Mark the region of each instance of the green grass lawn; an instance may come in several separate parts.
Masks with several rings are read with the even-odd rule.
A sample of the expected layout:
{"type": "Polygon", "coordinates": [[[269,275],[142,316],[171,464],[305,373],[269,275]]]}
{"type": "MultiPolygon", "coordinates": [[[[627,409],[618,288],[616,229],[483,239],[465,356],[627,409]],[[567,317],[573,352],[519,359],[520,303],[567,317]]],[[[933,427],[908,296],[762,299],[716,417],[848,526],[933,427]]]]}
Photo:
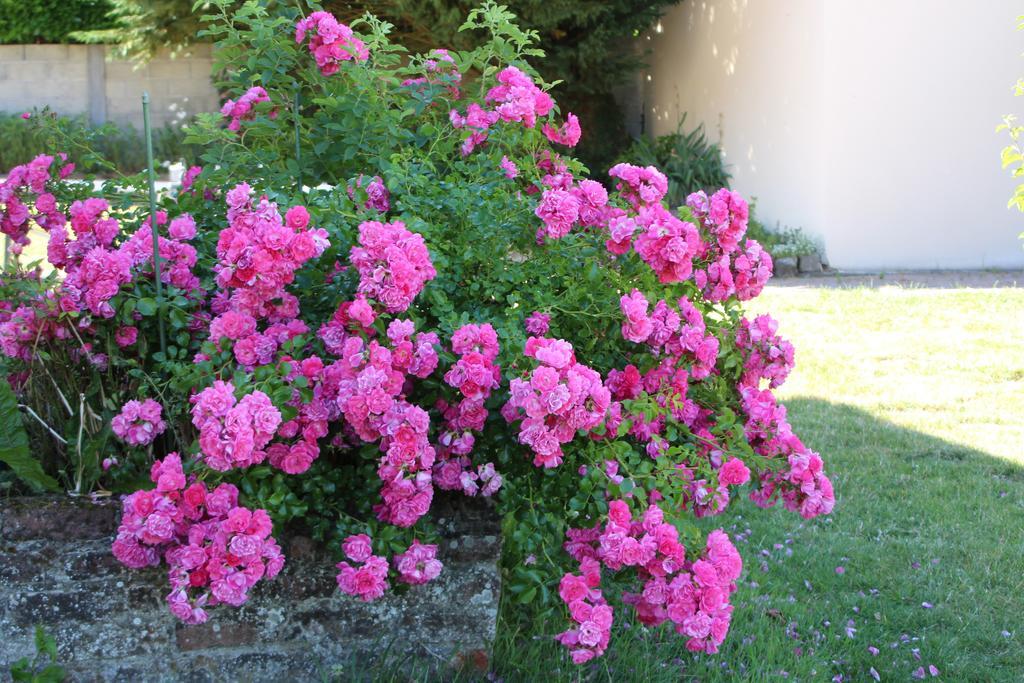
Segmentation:
{"type": "Polygon", "coordinates": [[[626,623],[620,610],[606,657],[578,668],[545,636],[563,628],[563,624],[538,624],[532,636],[501,625],[491,674],[507,680],[822,680],[871,681],[873,667],[882,681],[910,681],[918,667],[936,666],[939,680],[1024,681],[1024,290],[846,289],[771,288],[752,304],[751,310],[772,313],[797,350],[797,367],[779,394],[788,407],[791,421],[806,444],[822,453],[838,495],[834,514],[808,523],[781,508],[762,512],[745,501],[711,522],[739,535],[745,566],[729,637],[718,656],[692,655],[669,628],[650,630],[626,623]]]}

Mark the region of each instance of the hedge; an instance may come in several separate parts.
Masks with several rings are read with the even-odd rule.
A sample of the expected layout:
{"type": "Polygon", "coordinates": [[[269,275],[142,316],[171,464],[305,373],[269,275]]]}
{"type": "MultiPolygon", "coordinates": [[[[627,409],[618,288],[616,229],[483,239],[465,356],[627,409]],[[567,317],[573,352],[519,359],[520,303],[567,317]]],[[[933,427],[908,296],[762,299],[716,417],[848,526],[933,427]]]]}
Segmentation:
{"type": "Polygon", "coordinates": [[[76,42],[68,35],[76,31],[109,29],[113,27],[113,22],[107,15],[111,8],[109,0],[0,0],[0,44],[55,43],[76,42]]]}

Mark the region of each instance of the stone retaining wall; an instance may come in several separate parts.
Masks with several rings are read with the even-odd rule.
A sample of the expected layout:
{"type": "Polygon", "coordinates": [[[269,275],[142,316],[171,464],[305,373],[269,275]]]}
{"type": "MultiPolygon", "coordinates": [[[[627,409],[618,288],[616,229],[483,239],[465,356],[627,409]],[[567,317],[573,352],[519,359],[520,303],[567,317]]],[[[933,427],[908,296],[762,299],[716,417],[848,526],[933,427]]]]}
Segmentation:
{"type": "Polygon", "coordinates": [[[61,662],[74,680],[323,680],[333,672],[350,675],[384,651],[443,667],[457,662],[485,662],[495,630],[500,582],[497,561],[501,546],[497,517],[486,508],[459,501],[435,506],[445,536],[438,552],[446,567],[437,581],[366,604],[338,593],[333,562],[307,538],[279,538],[288,561],[278,578],[256,585],[248,602],[240,608],[217,606],[206,624],[186,627],[170,615],[163,600],[168,588],[164,569],[139,571],[124,569],[109,552],[119,509],[115,503],[97,505],[84,501],[29,498],[0,502],[0,672],[3,679],[14,660],[34,654],[32,634],[39,623],[57,640],[61,662]]]}

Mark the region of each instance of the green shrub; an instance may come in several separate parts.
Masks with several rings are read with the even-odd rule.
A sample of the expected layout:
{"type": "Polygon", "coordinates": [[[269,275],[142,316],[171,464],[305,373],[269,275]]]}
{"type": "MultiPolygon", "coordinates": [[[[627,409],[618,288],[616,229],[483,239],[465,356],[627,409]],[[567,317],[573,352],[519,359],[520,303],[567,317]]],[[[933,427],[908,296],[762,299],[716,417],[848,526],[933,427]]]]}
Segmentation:
{"type": "MultiPolygon", "coordinates": [[[[537,45],[546,55],[543,60],[531,56],[527,60],[552,86],[552,93],[564,110],[576,113],[585,132],[575,153],[594,173],[603,174],[631,143],[623,122],[623,113],[612,94],[614,88],[624,82],[643,65],[643,54],[630,49],[634,38],[654,24],[666,8],[679,0],[607,0],[583,2],[576,0],[506,0],[502,3],[537,32],[537,45]]],[[[205,25],[201,17],[210,13],[211,2],[191,0],[111,0],[116,27],[77,33],[75,40],[119,44],[121,53],[133,59],[148,60],[160,47],[178,51],[193,43],[205,25]]],[[[425,53],[434,48],[470,50],[477,44],[479,33],[459,30],[468,12],[480,4],[479,0],[329,0],[322,4],[346,23],[352,23],[368,11],[391,23],[391,37],[413,51],[425,53]]],[[[282,3],[272,0],[264,0],[260,4],[271,10],[282,3]]],[[[228,5],[232,11],[242,6],[242,0],[234,0],[228,5]]]]}
{"type": "MultiPolygon", "coordinates": [[[[655,166],[664,172],[669,181],[669,189],[665,199],[672,208],[685,205],[687,195],[693,192],[703,191],[710,195],[719,188],[730,186],[731,175],[725,163],[720,145],[709,140],[702,123],[687,133],[684,129],[686,118],[685,112],[675,132],[652,139],[645,137],[638,138],[622,158],[646,166],[655,166]]],[[[755,204],[751,201],[748,234],[762,244],[775,258],[791,257],[820,252],[820,246],[800,228],[780,227],[768,228],[755,215],[755,204]]]]}
{"type": "Polygon", "coordinates": [[[810,254],[824,254],[823,247],[815,240],[804,232],[802,228],[776,225],[770,228],[755,216],[756,198],[751,200],[747,235],[762,244],[775,259],[789,257],[797,257],[810,254]]]}
{"type": "MultiPolygon", "coordinates": [[[[662,203],[668,180],[657,170],[624,164],[611,174],[619,186],[608,193],[571,155],[578,136],[525,59],[543,56],[509,11],[490,0],[470,13],[463,27],[481,40],[475,49],[411,57],[388,37],[389,25],[371,16],[345,27],[323,11],[303,16],[297,6],[272,13],[254,0],[232,14],[229,0],[215,0],[220,16],[211,26],[221,90],[233,97],[221,113],[199,114],[188,138],[203,147],[201,172],[159,199],[166,231],[134,202],[144,194],[141,176],[103,185],[101,198],[86,183],[62,182],[63,167],[50,155],[8,178],[1,224],[19,250],[33,247],[32,223],[48,230],[45,258],[63,272],[0,299],[0,347],[21,390],[67,456],[53,476],[75,491],[131,491],[114,554],[129,567],[171,563],[169,608],[191,624],[207,620],[205,605],[244,603],[249,586],[281,569],[280,550],[267,534],[290,525],[365,567],[339,563],[339,590],[367,601],[384,595],[393,558],[399,583],[422,583],[416,558],[436,551],[437,525],[427,514],[435,494],[496,495],[503,531],[503,599],[522,607],[511,627],[540,625],[547,635],[567,624],[560,640],[578,663],[603,653],[613,616],[598,585],[623,615],[634,594],[672,585],[671,620],[692,623],[702,585],[704,640],[693,635],[685,647],[713,653],[725,637],[741,557],[712,518],[751,481],[759,505],[778,499],[807,518],[830,511],[835,499],[818,457],[797,441],[764,381],[779,387],[794,357],[770,318],[743,319],[742,303],[760,293],[772,271],[758,244],[746,239],[746,203],[731,195],[725,218],[699,206],[677,218],[662,203]],[[176,500],[253,526],[250,548],[240,547],[218,516],[202,527],[176,500]],[[602,527],[623,556],[582,556],[602,527]],[[184,542],[210,550],[209,561],[183,566],[184,542]],[[160,489],[140,488],[147,473],[160,489]]],[[[651,624],[647,605],[638,605],[639,619],[651,624]]],[[[62,135],[77,150],[84,142],[62,135]]]]}
{"type": "MultiPolygon", "coordinates": [[[[603,174],[629,146],[630,139],[623,123],[623,113],[611,92],[644,65],[643,55],[628,48],[633,39],[655,23],[667,7],[679,0],[608,0],[585,2],[574,0],[503,0],[504,4],[526,25],[536,30],[539,37],[538,46],[546,56],[528,60],[546,80],[553,83],[552,95],[558,100],[562,109],[576,113],[585,132],[576,150],[577,157],[594,173],[603,174]]],[[[349,0],[335,0],[326,4],[338,14],[353,19],[367,9],[397,25],[400,38],[425,51],[435,47],[470,49],[478,36],[459,29],[467,12],[480,4],[478,0],[375,0],[371,2],[354,3],[349,0]],[[350,8],[354,5],[363,5],[353,13],[350,8]]]]}
{"type": "MultiPolygon", "coordinates": [[[[80,142],[79,149],[69,149],[68,153],[78,172],[88,174],[110,175],[113,167],[124,174],[133,174],[144,170],[146,165],[145,141],[141,133],[132,126],[121,126],[111,123],[98,126],[91,125],[82,117],[59,117],[56,124],[66,137],[80,142]]],[[[55,117],[52,112],[45,110],[33,114],[28,120],[14,114],[0,115],[0,138],[5,142],[0,147],[0,167],[9,168],[29,161],[44,150],[53,149],[53,135],[49,128],[40,125],[43,117],[55,117]]],[[[168,126],[154,130],[154,157],[158,165],[168,161],[184,160],[188,165],[195,162],[202,150],[197,146],[184,143],[186,132],[181,128],[168,126]]]]}
{"type": "Polygon", "coordinates": [[[0,44],[51,43],[77,42],[69,35],[76,31],[99,30],[113,27],[113,22],[107,15],[111,8],[107,0],[0,0],[0,44]]]}
{"type": "Polygon", "coordinates": [[[689,132],[683,131],[686,118],[684,113],[675,132],[652,139],[645,137],[638,138],[621,159],[633,159],[635,163],[647,166],[654,166],[662,170],[669,180],[669,189],[666,199],[671,207],[682,206],[690,193],[702,190],[709,194],[723,187],[728,187],[731,176],[726,167],[719,144],[708,140],[703,123],[689,132]]]}

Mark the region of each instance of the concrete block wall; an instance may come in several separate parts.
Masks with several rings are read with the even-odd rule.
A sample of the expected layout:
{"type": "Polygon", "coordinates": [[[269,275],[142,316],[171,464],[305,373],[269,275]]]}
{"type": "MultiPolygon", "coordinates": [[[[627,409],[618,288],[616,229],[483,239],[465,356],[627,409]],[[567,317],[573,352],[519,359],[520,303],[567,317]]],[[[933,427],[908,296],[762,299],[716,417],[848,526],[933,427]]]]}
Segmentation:
{"type": "Polygon", "coordinates": [[[216,111],[220,106],[218,95],[211,82],[212,54],[210,45],[196,45],[188,57],[171,58],[167,53],[159,53],[148,64],[137,67],[129,62],[118,60],[106,61],[105,94],[108,120],[120,123],[129,123],[138,128],[142,127],[141,96],[143,91],[149,91],[154,125],[159,127],[165,123],[179,123],[197,113],[216,111]]]}
{"type": "Polygon", "coordinates": [[[153,124],[158,127],[182,122],[197,113],[215,111],[219,108],[219,99],[211,80],[212,54],[210,45],[195,45],[188,55],[171,58],[168,52],[160,52],[147,64],[138,66],[130,62],[111,58],[111,47],[95,45],[0,45],[0,111],[16,113],[47,105],[62,115],[86,115],[94,123],[114,122],[142,128],[141,95],[146,91],[150,93],[153,124]]]}
{"type": "Polygon", "coordinates": [[[0,49],[0,111],[21,112],[36,106],[48,105],[60,114],[82,114],[88,112],[89,88],[87,46],[51,45],[2,45],[0,49]]]}

